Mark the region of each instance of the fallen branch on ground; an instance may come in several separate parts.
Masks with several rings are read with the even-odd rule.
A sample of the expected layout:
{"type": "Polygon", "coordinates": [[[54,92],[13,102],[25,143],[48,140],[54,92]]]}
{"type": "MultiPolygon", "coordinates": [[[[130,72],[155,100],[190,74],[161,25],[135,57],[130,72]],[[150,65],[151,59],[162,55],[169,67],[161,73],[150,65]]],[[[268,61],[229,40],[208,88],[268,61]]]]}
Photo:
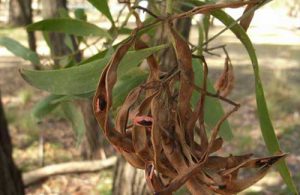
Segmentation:
{"type": "Polygon", "coordinates": [[[103,160],[90,161],[74,162],[70,162],[46,166],[42,168],[25,173],[22,174],[24,185],[28,186],[42,179],[55,175],[65,174],[76,173],[82,173],[99,171],[112,167],[116,162],[117,158],[115,157],[110,157],[110,158],[103,160]]]}

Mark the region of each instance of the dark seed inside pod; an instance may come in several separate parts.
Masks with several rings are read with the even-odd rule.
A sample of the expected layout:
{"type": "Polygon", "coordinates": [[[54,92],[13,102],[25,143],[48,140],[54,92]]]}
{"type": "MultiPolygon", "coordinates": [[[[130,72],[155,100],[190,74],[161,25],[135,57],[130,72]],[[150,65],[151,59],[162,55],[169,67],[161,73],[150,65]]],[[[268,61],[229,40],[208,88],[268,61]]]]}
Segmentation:
{"type": "Polygon", "coordinates": [[[137,123],[143,126],[151,126],[152,125],[152,121],[143,120],[141,121],[140,121],[137,123]]]}
{"type": "Polygon", "coordinates": [[[106,107],[107,104],[103,97],[99,97],[98,100],[98,108],[101,110],[99,111],[103,111],[106,107]]]}

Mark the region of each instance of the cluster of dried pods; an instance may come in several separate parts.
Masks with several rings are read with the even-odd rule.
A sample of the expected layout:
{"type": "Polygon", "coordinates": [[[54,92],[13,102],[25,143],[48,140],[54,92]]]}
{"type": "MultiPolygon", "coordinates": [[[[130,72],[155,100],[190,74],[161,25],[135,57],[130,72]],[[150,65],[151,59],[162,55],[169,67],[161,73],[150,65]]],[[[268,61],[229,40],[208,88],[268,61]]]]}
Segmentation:
{"type": "Polygon", "coordinates": [[[178,66],[168,72],[162,72],[153,54],[146,59],[149,66],[149,75],[147,81],[131,90],[118,112],[114,121],[111,117],[110,110],[112,106],[112,91],[117,79],[118,65],[129,49],[133,46],[137,50],[149,47],[139,39],[137,33],[140,28],[135,29],[130,38],[118,48],[102,73],[93,103],[95,115],[107,138],[131,165],[137,168],[145,170],[147,185],[154,194],[170,194],[185,184],[188,190],[193,194],[235,194],[249,187],[262,178],[273,164],[285,156],[284,154],[263,158],[251,158],[251,154],[236,156],[231,155],[226,157],[214,155],[223,145],[223,139],[217,136],[221,125],[230,115],[238,109],[239,105],[232,102],[224,97],[230,90],[232,82],[232,68],[228,65],[229,59],[226,59],[225,70],[216,83],[218,94],[207,93],[206,84],[208,69],[204,57],[200,57],[203,61],[203,86],[195,86],[194,81],[194,73],[192,65],[192,53],[187,43],[172,27],[172,20],[166,20],[167,26],[171,36],[178,66]],[[232,103],[233,108],[222,117],[210,131],[209,137],[204,121],[204,108],[205,98],[209,95],[232,103]],[[194,91],[198,91],[201,95],[195,108],[190,107],[191,98],[194,91]],[[247,170],[254,169],[242,179],[240,175],[241,169],[247,170]]]}

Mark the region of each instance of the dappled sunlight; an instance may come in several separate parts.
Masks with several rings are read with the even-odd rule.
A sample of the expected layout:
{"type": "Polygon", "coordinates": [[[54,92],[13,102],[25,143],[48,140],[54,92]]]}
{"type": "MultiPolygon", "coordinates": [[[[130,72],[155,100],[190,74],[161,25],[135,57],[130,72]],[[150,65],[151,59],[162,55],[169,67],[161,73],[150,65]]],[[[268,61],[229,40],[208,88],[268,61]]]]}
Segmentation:
{"type": "Polygon", "coordinates": [[[280,184],[280,179],[281,181],[280,175],[276,172],[271,172],[267,175],[260,181],[255,185],[244,191],[245,192],[239,193],[242,195],[247,195],[251,193],[264,194],[273,193],[270,191],[266,191],[266,187],[269,186],[277,185],[278,187],[280,184]]]}
{"type": "MultiPolygon", "coordinates": [[[[251,23],[251,26],[247,32],[251,40],[255,44],[266,44],[264,43],[279,45],[300,45],[300,33],[299,29],[300,25],[299,18],[291,17],[287,15],[288,11],[284,9],[274,8],[272,4],[270,4],[257,11],[251,23]]],[[[237,18],[242,15],[244,9],[227,9],[231,16],[237,18]]],[[[220,22],[215,21],[217,26],[221,25],[220,22]]]]}

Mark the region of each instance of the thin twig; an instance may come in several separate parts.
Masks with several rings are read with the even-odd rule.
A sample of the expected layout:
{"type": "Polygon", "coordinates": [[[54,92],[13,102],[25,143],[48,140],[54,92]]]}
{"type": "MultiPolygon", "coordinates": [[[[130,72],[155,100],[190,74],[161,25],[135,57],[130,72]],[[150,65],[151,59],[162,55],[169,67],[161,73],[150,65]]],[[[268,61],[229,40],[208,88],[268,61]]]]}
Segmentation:
{"type": "MultiPolygon", "coordinates": [[[[217,92],[216,94],[209,92],[193,83],[191,83],[197,92],[198,91],[199,93],[203,93],[207,95],[208,96],[212,97],[217,98],[234,106],[240,106],[240,104],[236,103],[233,101],[225,97],[220,95],[217,92]]],[[[192,56],[200,59],[202,59],[205,57],[201,56],[192,54],[194,55],[192,56]]]]}
{"type": "Polygon", "coordinates": [[[240,104],[236,103],[233,101],[225,97],[218,94],[216,94],[206,91],[200,87],[194,84],[193,83],[193,87],[196,88],[194,89],[200,93],[204,93],[208,96],[216,98],[228,103],[234,106],[238,106],[239,108],[240,104]]]}
{"type": "Polygon", "coordinates": [[[217,123],[213,129],[212,130],[210,142],[208,146],[206,151],[209,152],[214,144],[215,140],[216,140],[217,136],[219,133],[220,128],[223,123],[228,117],[239,109],[239,106],[235,106],[234,108],[229,111],[224,115],[222,117],[217,123]]]}
{"type": "Polygon", "coordinates": [[[237,8],[246,5],[252,4],[256,4],[262,1],[263,0],[251,0],[247,1],[241,1],[225,3],[215,4],[208,4],[201,6],[195,8],[189,11],[174,15],[169,19],[171,20],[180,19],[193,16],[193,15],[201,13],[202,14],[208,13],[213,11],[216,10],[224,8],[237,8]]]}
{"type": "Polygon", "coordinates": [[[124,5],[119,12],[116,20],[115,23],[119,23],[120,17],[122,16],[123,12],[127,6],[125,5],[124,5]]]}
{"type": "Polygon", "coordinates": [[[208,51],[222,48],[226,47],[226,45],[224,43],[223,45],[215,46],[216,47],[207,48],[208,51]]]}
{"type": "MultiPolygon", "coordinates": [[[[227,30],[231,28],[237,24],[238,22],[246,17],[247,17],[253,12],[259,8],[263,5],[266,4],[263,0],[262,2],[258,3],[257,4],[257,5],[253,7],[246,12],[231,24],[227,26],[218,33],[216,34],[205,42],[204,41],[203,45],[207,45],[207,44],[215,39],[227,30]]],[[[268,0],[267,2],[268,2],[272,0],[268,0]]]]}
{"type": "Polygon", "coordinates": [[[151,11],[146,8],[139,6],[134,6],[130,8],[134,9],[138,9],[142,10],[155,18],[158,19],[162,20],[163,18],[159,16],[158,16],[151,11]]]}

